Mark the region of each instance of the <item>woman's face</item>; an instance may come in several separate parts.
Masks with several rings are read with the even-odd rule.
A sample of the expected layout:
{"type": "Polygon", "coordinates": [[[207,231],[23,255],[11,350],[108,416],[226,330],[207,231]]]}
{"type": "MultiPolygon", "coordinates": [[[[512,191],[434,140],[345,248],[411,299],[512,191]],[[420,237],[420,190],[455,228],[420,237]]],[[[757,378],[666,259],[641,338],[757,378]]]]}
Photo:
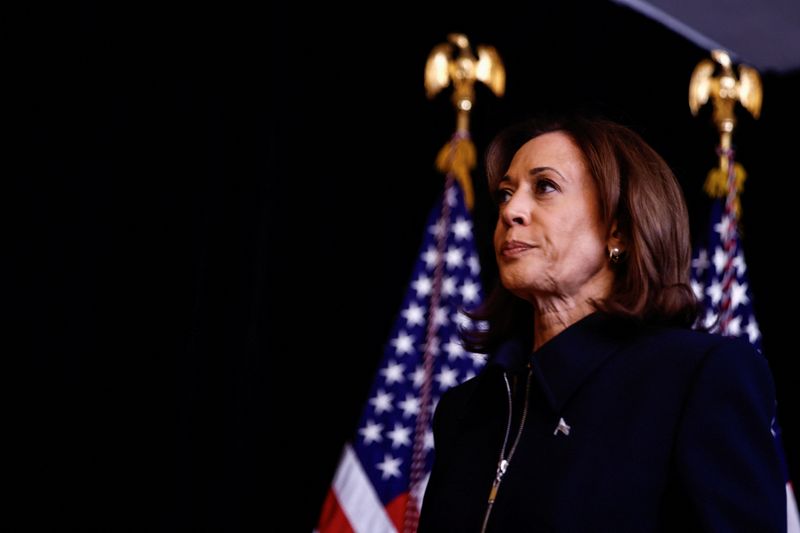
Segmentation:
{"type": "Polygon", "coordinates": [[[505,176],[498,185],[499,215],[494,236],[494,244],[501,281],[509,291],[527,300],[543,302],[547,298],[605,298],[614,279],[608,263],[607,231],[600,218],[598,192],[580,150],[570,137],[561,132],[550,132],[526,142],[516,153],[505,176]]]}

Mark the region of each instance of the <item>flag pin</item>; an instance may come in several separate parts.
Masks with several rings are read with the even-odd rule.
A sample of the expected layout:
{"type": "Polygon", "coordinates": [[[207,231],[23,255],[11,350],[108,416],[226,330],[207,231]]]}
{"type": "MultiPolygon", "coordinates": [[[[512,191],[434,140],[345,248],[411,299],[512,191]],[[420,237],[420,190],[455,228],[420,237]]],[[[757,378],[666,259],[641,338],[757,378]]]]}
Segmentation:
{"type": "Polygon", "coordinates": [[[567,436],[569,435],[571,428],[566,422],[564,418],[560,418],[559,422],[553,434],[556,435],[560,432],[567,436]]]}

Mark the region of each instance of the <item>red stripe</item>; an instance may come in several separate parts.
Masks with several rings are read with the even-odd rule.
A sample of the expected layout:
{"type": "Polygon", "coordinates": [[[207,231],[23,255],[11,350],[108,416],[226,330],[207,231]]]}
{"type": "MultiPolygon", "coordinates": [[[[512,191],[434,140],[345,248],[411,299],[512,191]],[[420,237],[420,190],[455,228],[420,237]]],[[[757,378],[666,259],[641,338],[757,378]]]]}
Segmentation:
{"type": "Polygon", "coordinates": [[[405,492],[399,495],[393,500],[386,505],[386,511],[390,519],[395,526],[396,530],[400,532],[404,531],[404,525],[406,509],[409,504],[409,493],[405,492]]]}
{"type": "Polygon", "coordinates": [[[320,517],[318,529],[320,533],[355,533],[342,509],[336,496],[333,490],[329,489],[326,499],[323,505],[320,517]]]}

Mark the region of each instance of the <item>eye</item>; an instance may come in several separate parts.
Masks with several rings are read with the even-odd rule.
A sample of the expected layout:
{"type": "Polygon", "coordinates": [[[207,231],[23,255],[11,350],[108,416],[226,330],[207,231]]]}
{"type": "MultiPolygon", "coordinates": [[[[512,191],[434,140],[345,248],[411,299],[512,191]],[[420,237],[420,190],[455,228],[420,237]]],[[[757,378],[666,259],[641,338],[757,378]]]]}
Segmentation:
{"type": "Polygon", "coordinates": [[[509,189],[498,189],[494,194],[496,204],[500,205],[506,203],[511,197],[514,193],[509,189]]]}
{"type": "Polygon", "coordinates": [[[545,178],[539,178],[535,184],[537,194],[547,194],[553,192],[555,192],[559,190],[556,184],[552,180],[545,178]]]}

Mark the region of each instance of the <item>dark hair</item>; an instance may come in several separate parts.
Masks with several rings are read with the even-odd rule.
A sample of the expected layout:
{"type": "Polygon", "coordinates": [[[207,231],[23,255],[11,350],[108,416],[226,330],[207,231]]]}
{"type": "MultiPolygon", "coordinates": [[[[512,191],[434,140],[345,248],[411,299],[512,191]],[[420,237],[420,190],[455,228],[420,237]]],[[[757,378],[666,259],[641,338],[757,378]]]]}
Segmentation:
{"type": "MultiPolygon", "coordinates": [[[[691,326],[697,315],[697,301],[688,282],[691,251],[687,208],[679,184],[667,164],[638,134],[626,127],[608,120],[574,116],[532,119],[504,130],[489,145],[485,156],[489,189],[493,196],[515,153],[528,141],[545,133],[560,131],[570,136],[583,153],[587,167],[597,186],[601,218],[609,230],[614,219],[626,245],[624,258],[613,266],[614,280],[610,297],[593,303],[602,312],[643,323],[691,326]]],[[[465,345],[470,351],[491,352],[502,342],[512,337],[531,338],[534,306],[512,294],[498,283],[484,303],[468,316],[476,320],[485,321],[489,327],[461,332],[465,345]]]]}

